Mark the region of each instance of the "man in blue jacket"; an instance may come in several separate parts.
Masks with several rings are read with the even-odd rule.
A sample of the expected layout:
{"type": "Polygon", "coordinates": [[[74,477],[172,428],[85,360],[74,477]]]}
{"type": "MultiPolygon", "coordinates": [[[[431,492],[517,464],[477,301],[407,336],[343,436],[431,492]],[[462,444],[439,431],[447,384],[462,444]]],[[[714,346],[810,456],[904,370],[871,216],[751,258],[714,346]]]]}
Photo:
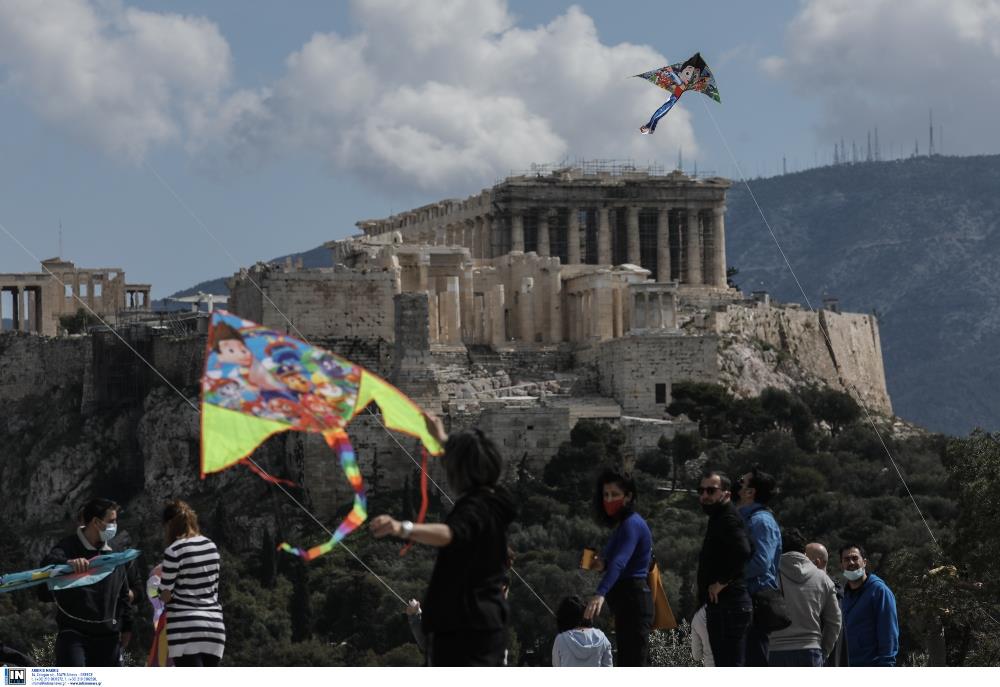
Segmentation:
{"type": "MultiPolygon", "coordinates": [[[[782,553],[780,528],[768,506],[776,490],[776,481],[772,476],[755,466],[751,471],[743,475],[739,484],[739,511],[745,523],[752,550],[751,558],[744,565],[744,574],[747,590],[752,597],[756,592],[766,589],[778,590],[778,569],[782,553]]],[[[746,647],[746,666],[768,667],[769,637],[754,621],[747,632],[746,647]]]]}
{"type": "Polygon", "coordinates": [[[860,545],[850,544],[840,550],[841,565],[846,582],[842,604],[843,626],[849,650],[850,666],[894,666],[899,644],[899,632],[895,597],[884,581],[877,576],[866,572],[868,563],[864,549],[860,545]]]}

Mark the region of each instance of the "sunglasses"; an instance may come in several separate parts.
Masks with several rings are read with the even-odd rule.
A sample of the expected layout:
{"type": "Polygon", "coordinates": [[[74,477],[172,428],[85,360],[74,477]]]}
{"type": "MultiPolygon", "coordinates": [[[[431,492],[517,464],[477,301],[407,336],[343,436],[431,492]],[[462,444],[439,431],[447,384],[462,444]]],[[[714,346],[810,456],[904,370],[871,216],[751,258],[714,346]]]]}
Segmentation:
{"type": "Polygon", "coordinates": [[[712,486],[707,487],[698,487],[697,492],[699,495],[706,494],[710,495],[715,493],[720,490],[718,487],[712,486]]]}

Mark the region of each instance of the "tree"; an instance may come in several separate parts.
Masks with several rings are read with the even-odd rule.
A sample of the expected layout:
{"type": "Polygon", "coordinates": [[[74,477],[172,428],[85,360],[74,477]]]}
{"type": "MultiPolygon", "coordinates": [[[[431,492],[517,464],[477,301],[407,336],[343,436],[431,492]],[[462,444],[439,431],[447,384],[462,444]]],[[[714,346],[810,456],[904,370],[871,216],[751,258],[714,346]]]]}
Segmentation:
{"type": "Polygon", "coordinates": [[[842,429],[856,422],[861,416],[861,409],[859,405],[849,393],[826,387],[818,389],[812,389],[803,394],[805,400],[816,419],[825,422],[830,428],[832,436],[836,436],[842,429]]]}
{"type": "Polygon", "coordinates": [[[774,420],[764,409],[759,398],[735,399],[730,407],[728,420],[738,437],[735,448],[739,449],[746,438],[772,429],[774,425],[774,420]]]}
{"type": "Polygon", "coordinates": [[[760,396],[760,402],[764,412],[768,414],[778,426],[791,431],[800,447],[807,450],[814,450],[815,444],[810,436],[814,425],[814,419],[808,406],[796,395],[786,390],[769,387],[764,389],[760,396]]]}
{"type": "Polygon", "coordinates": [[[699,430],[703,438],[722,438],[728,431],[727,417],[733,398],[725,388],[717,384],[684,381],[675,383],[671,390],[672,401],[667,407],[667,412],[674,416],[685,415],[699,425],[699,430]]]}

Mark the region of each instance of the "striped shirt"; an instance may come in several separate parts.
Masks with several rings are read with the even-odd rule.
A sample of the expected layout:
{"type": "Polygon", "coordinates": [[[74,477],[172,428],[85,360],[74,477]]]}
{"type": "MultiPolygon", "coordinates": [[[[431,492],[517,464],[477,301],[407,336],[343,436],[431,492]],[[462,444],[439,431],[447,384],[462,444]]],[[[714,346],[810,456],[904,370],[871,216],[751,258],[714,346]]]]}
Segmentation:
{"type": "Polygon", "coordinates": [[[204,536],[198,535],[190,538],[177,540],[165,549],[160,588],[172,592],[171,601],[166,605],[168,649],[171,658],[202,653],[222,657],[226,638],[221,604],[218,599],[220,556],[214,543],[204,536]]]}

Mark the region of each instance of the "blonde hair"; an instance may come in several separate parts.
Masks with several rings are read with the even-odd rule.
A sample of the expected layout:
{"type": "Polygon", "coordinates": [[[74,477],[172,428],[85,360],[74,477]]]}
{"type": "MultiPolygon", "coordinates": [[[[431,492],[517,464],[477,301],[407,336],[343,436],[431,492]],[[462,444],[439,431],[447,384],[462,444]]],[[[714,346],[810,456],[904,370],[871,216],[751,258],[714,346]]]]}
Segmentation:
{"type": "Polygon", "coordinates": [[[184,501],[178,499],[166,503],[163,510],[162,520],[165,527],[167,544],[171,544],[178,539],[201,535],[196,512],[184,501]]]}

